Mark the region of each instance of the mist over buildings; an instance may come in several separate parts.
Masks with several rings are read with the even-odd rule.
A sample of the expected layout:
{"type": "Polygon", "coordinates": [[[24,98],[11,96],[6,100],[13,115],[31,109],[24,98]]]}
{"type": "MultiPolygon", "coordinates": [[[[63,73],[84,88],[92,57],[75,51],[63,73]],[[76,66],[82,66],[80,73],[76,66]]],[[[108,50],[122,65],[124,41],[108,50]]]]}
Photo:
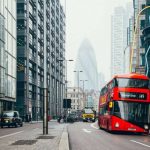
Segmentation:
{"type": "Polygon", "coordinates": [[[80,82],[79,86],[82,87],[83,85],[81,84],[83,84],[80,80],[89,80],[84,83],[84,88],[85,90],[90,90],[92,89],[97,90],[98,88],[98,78],[97,63],[95,53],[93,48],[92,45],[88,39],[84,39],[81,44],[78,51],[77,59],[75,69],[77,71],[75,75],[75,86],[78,86],[78,70],[79,72],[79,80],[80,82]],[[84,71],[82,72],[80,72],[80,71],[84,71]]]}

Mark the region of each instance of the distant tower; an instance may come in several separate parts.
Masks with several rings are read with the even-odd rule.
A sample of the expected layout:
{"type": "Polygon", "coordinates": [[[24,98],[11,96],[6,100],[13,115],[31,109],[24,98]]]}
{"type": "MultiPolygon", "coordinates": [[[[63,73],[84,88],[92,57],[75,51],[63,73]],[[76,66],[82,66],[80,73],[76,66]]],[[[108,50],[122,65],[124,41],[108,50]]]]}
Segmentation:
{"type": "MultiPolygon", "coordinates": [[[[97,90],[98,88],[98,78],[97,65],[95,53],[93,47],[91,45],[90,41],[88,39],[84,39],[82,43],[81,44],[80,49],[79,47],[77,58],[75,70],[81,70],[84,72],[80,73],[80,80],[87,80],[89,81],[85,82],[84,89],[88,89],[88,90],[92,89],[97,90]]],[[[78,79],[76,74],[75,77],[75,86],[78,86],[78,79]]],[[[80,81],[80,86],[82,89],[82,85],[80,81]]]]}
{"type": "Polygon", "coordinates": [[[126,46],[126,30],[125,15],[125,11],[123,7],[117,7],[117,9],[116,7],[113,15],[111,19],[112,19],[111,22],[112,32],[111,41],[112,39],[111,44],[111,76],[116,75],[114,74],[119,74],[123,73],[123,67],[124,69],[123,65],[124,55],[123,51],[126,46]]]}
{"type": "Polygon", "coordinates": [[[132,13],[132,3],[127,3],[126,8],[125,10],[123,7],[116,7],[112,16],[111,21],[111,55],[111,76],[114,76],[116,74],[121,74],[125,72],[125,63],[124,65],[125,57],[125,51],[124,51],[127,46],[127,29],[129,17],[132,13]]]}

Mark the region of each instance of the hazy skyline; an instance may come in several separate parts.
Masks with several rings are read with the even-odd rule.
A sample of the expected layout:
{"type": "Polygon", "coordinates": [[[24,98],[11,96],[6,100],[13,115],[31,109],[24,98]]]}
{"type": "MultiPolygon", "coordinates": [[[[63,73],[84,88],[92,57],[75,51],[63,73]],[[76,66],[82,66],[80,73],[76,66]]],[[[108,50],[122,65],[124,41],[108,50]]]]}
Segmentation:
{"type": "MultiPolygon", "coordinates": [[[[79,47],[81,43],[84,38],[88,38],[92,45],[94,49],[96,56],[98,71],[104,73],[106,80],[110,80],[110,63],[111,41],[111,16],[115,7],[119,6],[123,6],[126,7],[127,2],[133,2],[130,0],[111,0],[107,2],[103,0],[66,0],[66,53],[67,59],[74,59],[76,62],[76,58],[79,47]]],[[[70,62],[72,63],[68,63],[68,80],[72,82],[73,82],[74,78],[74,74],[73,71],[75,67],[75,62],[70,62]]],[[[62,4],[64,4],[65,0],[61,0],[62,4]]]]}

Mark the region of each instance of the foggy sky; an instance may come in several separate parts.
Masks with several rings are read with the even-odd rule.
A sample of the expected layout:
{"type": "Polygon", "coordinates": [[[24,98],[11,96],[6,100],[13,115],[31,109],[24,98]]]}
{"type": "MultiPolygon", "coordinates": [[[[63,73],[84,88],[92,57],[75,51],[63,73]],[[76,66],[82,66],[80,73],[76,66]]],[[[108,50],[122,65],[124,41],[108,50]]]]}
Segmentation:
{"type": "MultiPolygon", "coordinates": [[[[72,59],[76,60],[77,53],[80,45],[82,41],[84,38],[88,38],[90,40],[93,47],[95,51],[97,61],[98,71],[104,73],[106,80],[110,80],[110,63],[111,41],[111,16],[115,7],[120,6],[125,6],[127,2],[131,2],[131,0],[107,0],[109,1],[101,0],[66,0],[66,52],[67,59],[72,59]]],[[[74,78],[74,74],[73,72],[75,64],[75,61],[73,62],[68,63],[68,80],[72,82],[73,82],[74,78]]],[[[65,0],[61,0],[61,3],[64,4],[65,0]]]]}

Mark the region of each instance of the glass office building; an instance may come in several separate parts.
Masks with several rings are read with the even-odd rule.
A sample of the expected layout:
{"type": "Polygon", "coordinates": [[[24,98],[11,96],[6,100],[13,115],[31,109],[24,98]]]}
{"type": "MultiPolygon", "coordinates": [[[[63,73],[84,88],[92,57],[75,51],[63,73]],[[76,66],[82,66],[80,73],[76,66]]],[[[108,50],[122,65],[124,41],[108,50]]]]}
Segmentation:
{"type": "Polygon", "coordinates": [[[37,120],[42,118],[43,108],[44,92],[44,88],[47,87],[48,99],[48,111],[49,115],[54,116],[60,115],[62,110],[62,102],[64,90],[64,68],[65,70],[64,62],[60,61],[65,59],[65,15],[62,7],[59,0],[17,0],[17,59],[18,63],[17,82],[17,103],[16,107],[20,114],[24,116],[31,113],[33,120],[37,120]]]}
{"type": "Polygon", "coordinates": [[[4,110],[10,110],[15,109],[14,106],[15,101],[16,103],[16,0],[0,0],[0,113],[4,110]]]}
{"type": "MultiPolygon", "coordinates": [[[[150,79],[150,10],[149,8],[145,10],[145,17],[144,24],[144,28],[142,32],[143,33],[142,35],[141,42],[143,45],[145,49],[145,52],[143,56],[143,60],[144,64],[143,62],[145,69],[145,75],[149,77],[150,79]]],[[[150,6],[150,1],[148,0],[146,0],[146,5],[144,6],[150,6]]]]}

